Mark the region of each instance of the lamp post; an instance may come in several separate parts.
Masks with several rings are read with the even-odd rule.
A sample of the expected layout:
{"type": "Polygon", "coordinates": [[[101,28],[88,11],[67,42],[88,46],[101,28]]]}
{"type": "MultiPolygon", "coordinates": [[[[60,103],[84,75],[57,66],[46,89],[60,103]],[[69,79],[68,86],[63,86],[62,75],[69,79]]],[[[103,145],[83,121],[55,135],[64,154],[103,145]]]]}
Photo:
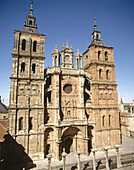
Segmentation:
{"type": "Polygon", "coordinates": [[[96,170],[96,166],[95,157],[95,152],[98,150],[96,149],[92,149],[93,155],[93,170],[96,170]]]}
{"type": "Polygon", "coordinates": [[[121,162],[121,158],[119,150],[120,147],[121,149],[121,146],[120,145],[116,145],[114,146],[116,150],[117,162],[117,168],[121,168],[122,166],[121,162]]]}
{"type": "Polygon", "coordinates": [[[102,150],[104,150],[106,157],[106,170],[110,170],[108,158],[108,149],[110,148],[106,147],[102,150]]]}
{"type": "Polygon", "coordinates": [[[77,151],[78,157],[78,170],[80,170],[80,158],[81,152],[79,148],[79,146],[77,151]]]}
{"type": "Polygon", "coordinates": [[[67,153],[65,152],[65,148],[63,148],[62,159],[63,157],[63,170],[67,169],[66,168],[66,159],[67,153]]]}

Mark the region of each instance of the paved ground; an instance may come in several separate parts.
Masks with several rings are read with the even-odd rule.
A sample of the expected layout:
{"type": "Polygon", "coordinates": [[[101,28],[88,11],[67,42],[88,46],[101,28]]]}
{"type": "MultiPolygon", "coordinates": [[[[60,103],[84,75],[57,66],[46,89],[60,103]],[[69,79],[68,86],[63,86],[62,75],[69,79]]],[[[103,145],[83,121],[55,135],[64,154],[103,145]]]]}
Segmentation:
{"type": "MultiPolygon", "coordinates": [[[[122,139],[122,148],[120,149],[120,153],[122,154],[131,153],[133,152],[134,154],[134,139],[123,136],[122,139]]],[[[77,165],[78,158],[77,154],[73,154],[71,153],[67,155],[66,164],[75,164],[77,165]]],[[[45,170],[47,166],[48,161],[46,160],[48,159],[43,159],[45,160],[37,161],[33,162],[37,165],[37,167],[32,169],[36,170],[41,170],[41,169],[45,170]]],[[[91,152],[90,156],[81,156],[81,162],[85,162],[91,160],[92,160],[92,154],[91,152]]],[[[60,161],[56,161],[53,157],[52,160],[52,167],[56,167],[57,166],[62,165],[62,160],[60,161]]],[[[96,159],[103,158],[105,158],[105,154],[102,150],[101,152],[97,152],[96,155],[96,159]]],[[[116,154],[115,150],[111,150],[108,152],[109,156],[114,156],[116,154]]],[[[134,166],[132,167],[126,167],[120,169],[122,170],[134,170],[134,166]]]]}

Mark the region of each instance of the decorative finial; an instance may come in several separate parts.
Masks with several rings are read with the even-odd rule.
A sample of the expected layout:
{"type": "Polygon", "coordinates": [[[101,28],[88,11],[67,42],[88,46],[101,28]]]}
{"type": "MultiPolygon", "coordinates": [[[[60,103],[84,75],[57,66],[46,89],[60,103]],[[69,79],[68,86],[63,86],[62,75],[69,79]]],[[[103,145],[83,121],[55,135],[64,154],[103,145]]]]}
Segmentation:
{"type": "Polygon", "coordinates": [[[30,10],[30,14],[33,15],[33,1],[31,0],[31,5],[30,10]]]}
{"type": "Polygon", "coordinates": [[[66,48],[69,48],[68,41],[67,39],[66,44],[66,48]]]}
{"type": "Polygon", "coordinates": [[[64,49],[64,43],[62,46],[62,52],[64,49]]]}
{"type": "Polygon", "coordinates": [[[79,47],[77,50],[78,54],[79,52],[79,47]]]}
{"type": "Polygon", "coordinates": [[[96,17],[95,15],[94,20],[94,30],[96,31],[97,30],[96,17]]]}
{"type": "Polygon", "coordinates": [[[96,27],[97,26],[96,23],[96,16],[94,16],[94,26],[96,27]]]}
{"type": "Polygon", "coordinates": [[[55,50],[56,49],[58,49],[56,44],[55,50]]]}

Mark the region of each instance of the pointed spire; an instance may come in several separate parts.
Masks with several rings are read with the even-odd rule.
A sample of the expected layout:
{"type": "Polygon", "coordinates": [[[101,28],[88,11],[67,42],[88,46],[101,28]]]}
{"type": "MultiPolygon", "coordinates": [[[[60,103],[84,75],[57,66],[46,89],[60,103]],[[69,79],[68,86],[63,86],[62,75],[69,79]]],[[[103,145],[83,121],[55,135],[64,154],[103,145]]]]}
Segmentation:
{"type": "Polygon", "coordinates": [[[123,104],[123,100],[121,96],[121,104],[123,104]]]}
{"type": "Polygon", "coordinates": [[[66,44],[66,48],[69,48],[68,41],[67,39],[66,44]]]}
{"type": "Polygon", "coordinates": [[[79,52],[79,47],[77,50],[78,54],[79,52]]]}
{"type": "Polygon", "coordinates": [[[30,11],[30,15],[33,15],[33,1],[31,0],[31,4],[30,11]]]}
{"type": "Polygon", "coordinates": [[[55,50],[57,50],[58,49],[56,44],[55,50]]]}

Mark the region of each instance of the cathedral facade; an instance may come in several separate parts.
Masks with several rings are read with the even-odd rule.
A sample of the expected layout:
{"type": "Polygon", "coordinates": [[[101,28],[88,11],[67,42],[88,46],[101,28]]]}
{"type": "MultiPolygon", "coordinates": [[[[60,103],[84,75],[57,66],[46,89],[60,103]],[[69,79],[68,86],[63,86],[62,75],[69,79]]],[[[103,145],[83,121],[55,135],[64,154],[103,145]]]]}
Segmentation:
{"type": "Polygon", "coordinates": [[[78,146],[84,155],[89,155],[93,147],[101,151],[106,146],[113,148],[115,144],[120,144],[120,133],[119,116],[117,90],[117,86],[115,76],[115,68],[114,63],[113,48],[104,45],[100,36],[100,32],[97,28],[96,21],[95,19],[94,29],[91,42],[87,50],[82,55],[79,51],[74,55],[72,47],[69,46],[67,41],[65,47],[63,44],[61,52],[56,46],[52,54],[52,67],[44,68],[44,62],[45,58],[44,54],[45,38],[47,36],[40,34],[37,30],[36,19],[33,14],[32,2],[31,4],[30,13],[26,18],[24,28],[19,31],[15,30],[14,33],[14,46],[12,56],[12,73],[10,79],[10,90],[9,113],[9,132],[18,143],[22,145],[33,160],[37,160],[44,159],[50,150],[54,158],[60,160],[64,147],[67,154],[68,153],[72,152],[76,153],[78,146]],[[84,69],[82,66],[82,59],[84,59],[84,69]]]}

